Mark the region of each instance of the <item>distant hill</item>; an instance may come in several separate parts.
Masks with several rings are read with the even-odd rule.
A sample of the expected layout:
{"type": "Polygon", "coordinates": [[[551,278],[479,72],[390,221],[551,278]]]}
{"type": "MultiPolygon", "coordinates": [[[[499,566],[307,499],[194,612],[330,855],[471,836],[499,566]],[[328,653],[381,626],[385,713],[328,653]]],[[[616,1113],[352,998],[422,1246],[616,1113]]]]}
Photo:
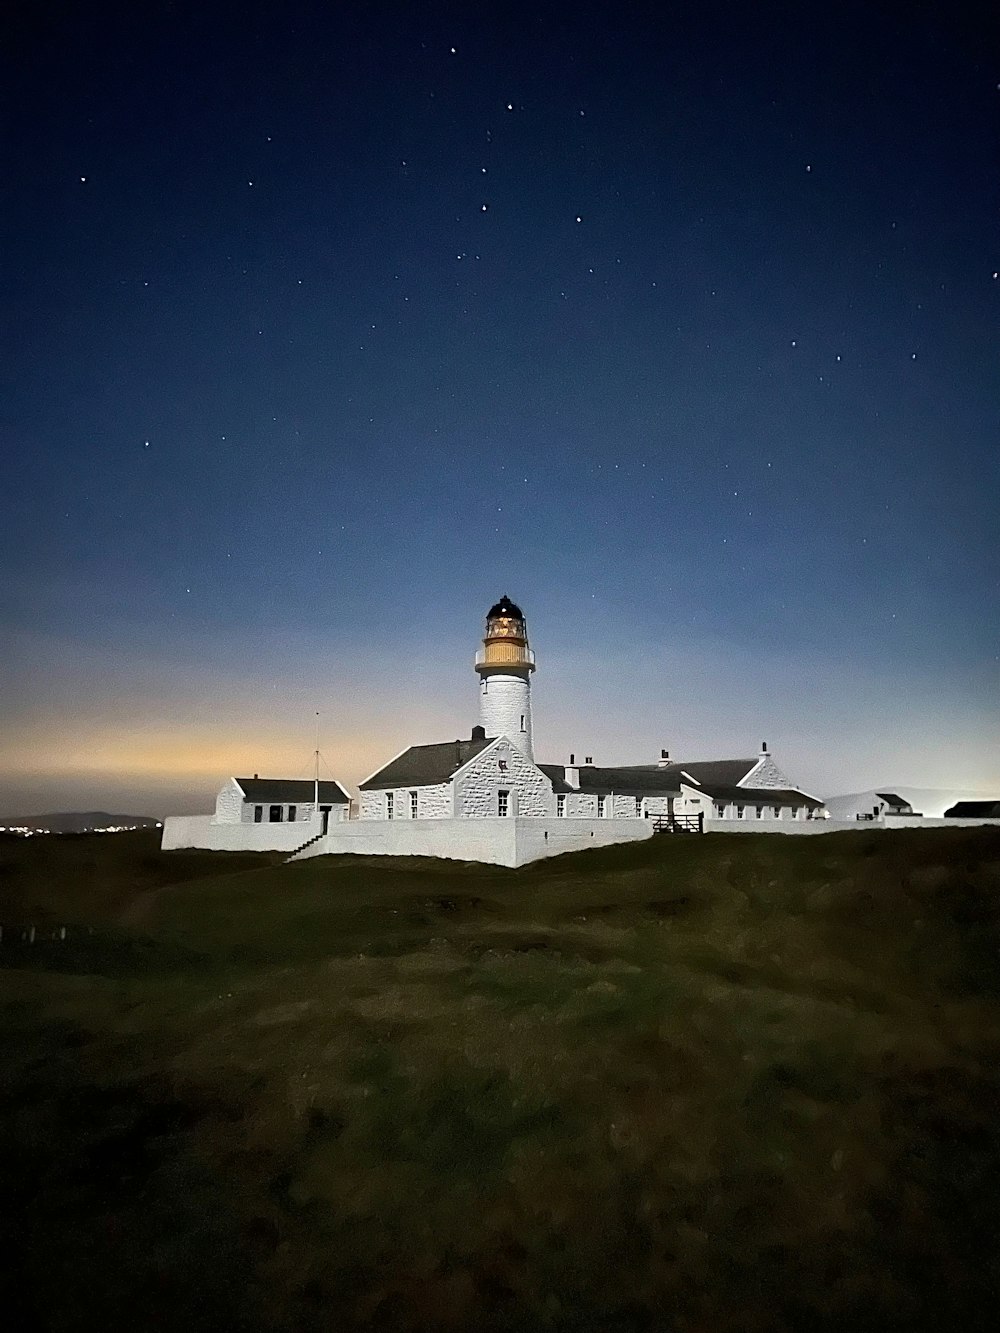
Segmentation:
{"type": "Polygon", "coordinates": [[[63,812],[24,817],[0,817],[0,831],[29,831],[37,833],[81,833],[93,831],[131,829],[157,826],[160,822],[154,817],[111,813],[103,811],[63,812]]]}

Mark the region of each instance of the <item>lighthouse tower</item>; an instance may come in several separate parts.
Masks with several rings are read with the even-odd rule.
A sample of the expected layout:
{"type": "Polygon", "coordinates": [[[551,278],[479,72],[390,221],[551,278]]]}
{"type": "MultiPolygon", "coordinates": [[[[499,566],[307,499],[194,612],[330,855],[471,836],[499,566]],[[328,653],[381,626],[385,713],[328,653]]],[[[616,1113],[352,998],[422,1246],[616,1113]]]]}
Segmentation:
{"type": "Polygon", "coordinates": [[[506,735],[533,763],[531,706],[530,699],[530,674],[535,668],[534,654],[529,648],[523,612],[505,595],[488,611],[483,646],[477,653],[475,667],[481,678],[480,697],[480,723],[489,738],[506,735]]]}

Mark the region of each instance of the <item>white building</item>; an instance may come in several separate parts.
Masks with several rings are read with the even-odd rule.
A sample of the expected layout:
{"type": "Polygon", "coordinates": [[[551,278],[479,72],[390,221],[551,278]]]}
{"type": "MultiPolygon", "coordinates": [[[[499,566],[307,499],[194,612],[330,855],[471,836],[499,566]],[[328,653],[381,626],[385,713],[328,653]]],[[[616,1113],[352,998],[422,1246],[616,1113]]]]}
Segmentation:
{"type": "Polygon", "coordinates": [[[588,756],[580,766],[572,754],[567,765],[539,764],[534,759],[530,682],[536,665],[522,611],[506,595],[487,612],[485,635],[473,667],[479,676],[479,721],[468,738],[407,747],[361,783],[358,817],[351,819],[348,795],[338,782],[321,783],[318,815],[313,784],[270,779],[230,779],[218,795],[214,817],[169,818],[164,826],[163,848],[187,846],[287,850],[299,857],[340,852],[431,855],[516,865],[558,852],[651,836],[658,827],[696,830],[819,831],[813,821],[826,817],[822,801],[800,790],[779,770],[765,744],[754,758],[676,763],[662,750],[659,763],[612,767],[596,767],[588,756]]]}
{"type": "Polygon", "coordinates": [[[863,792],[828,798],[825,803],[833,819],[866,822],[885,822],[887,817],[916,815],[910,802],[894,792],[870,790],[863,792]]]}

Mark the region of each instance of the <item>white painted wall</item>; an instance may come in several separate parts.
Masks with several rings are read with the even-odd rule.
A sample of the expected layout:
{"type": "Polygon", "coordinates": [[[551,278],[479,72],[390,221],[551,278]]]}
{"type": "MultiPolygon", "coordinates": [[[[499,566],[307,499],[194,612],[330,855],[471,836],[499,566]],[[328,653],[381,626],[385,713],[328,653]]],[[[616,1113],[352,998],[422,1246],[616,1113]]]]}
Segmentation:
{"type": "Polygon", "coordinates": [[[542,817],[555,815],[555,801],[550,780],[522,752],[512,737],[503,736],[467,764],[454,778],[454,814],[467,818],[496,816],[498,806],[498,792],[502,789],[517,793],[511,815],[542,817]],[[505,771],[500,768],[501,762],[507,765],[505,771]]]}
{"type": "Polygon", "coordinates": [[[393,821],[411,819],[411,792],[416,791],[418,796],[417,819],[451,818],[452,814],[452,786],[451,782],[424,786],[365,791],[361,792],[360,820],[387,820],[387,792],[391,790],[393,797],[393,821]]]}
{"type": "Polygon", "coordinates": [[[756,766],[742,779],[738,785],[753,788],[788,789],[797,789],[794,785],[778,767],[770,753],[760,756],[756,766]]]}
{"type": "Polygon", "coordinates": [[[529,760],[533,760],[532,727],[529,672],[521,674],[499,672],[484,674],[480,686],[480,722],[488,738],[507,736],[529,760]],[[521,729],[521,716],[524,716],[524,730],[521,729]]]}
{"type": "Polygon", "coordinates": [[[576,820],[531,817],[485,818],[458,817],[424,821],[355,821],[342,825],[304,850],[296,860],[332,854],[424,856],[516,866],[560,853],[649,838],[654,833],[648,821],[576,820]]]}
{"type": "Polygon", "coordinates": [[[235,851],[294,851],[311,835],[312,825],[296,821],[271,824],[217,823],[213,815],[200,816],[172,816],[164,820],[161,844],[162,851],[189,848],[235,851]]]}
{"type": "Polygon", "coordinates": [[[239,823],[242,818],[242,810],[244,799],[244,794],[234,778],[230,778],[219,792],[217,796],[215,818],[218,823],[239,823]]]}

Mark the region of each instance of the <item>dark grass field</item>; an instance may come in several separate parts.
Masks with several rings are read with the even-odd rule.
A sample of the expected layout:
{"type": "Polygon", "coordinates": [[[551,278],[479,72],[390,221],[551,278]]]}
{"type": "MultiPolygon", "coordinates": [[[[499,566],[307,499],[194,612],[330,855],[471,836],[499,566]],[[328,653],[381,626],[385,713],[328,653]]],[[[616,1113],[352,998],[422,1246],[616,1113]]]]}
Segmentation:
{"type": "Polygon", "coordinates": [[[158,852],[157,831],[0,843],[4,1097],[0,1121],[0,1310],[9,1327],[52,1330],[502,1330],[726,1332],[979,1330],[996,1324],[1000,1285],[1000,829],[670,838],[560,858],[518,871],[417,859],[323,858],[283,867],[276,856],[158,852]],[[67,939],[22,943],[12,925],[68,926],[67,939]]]}

